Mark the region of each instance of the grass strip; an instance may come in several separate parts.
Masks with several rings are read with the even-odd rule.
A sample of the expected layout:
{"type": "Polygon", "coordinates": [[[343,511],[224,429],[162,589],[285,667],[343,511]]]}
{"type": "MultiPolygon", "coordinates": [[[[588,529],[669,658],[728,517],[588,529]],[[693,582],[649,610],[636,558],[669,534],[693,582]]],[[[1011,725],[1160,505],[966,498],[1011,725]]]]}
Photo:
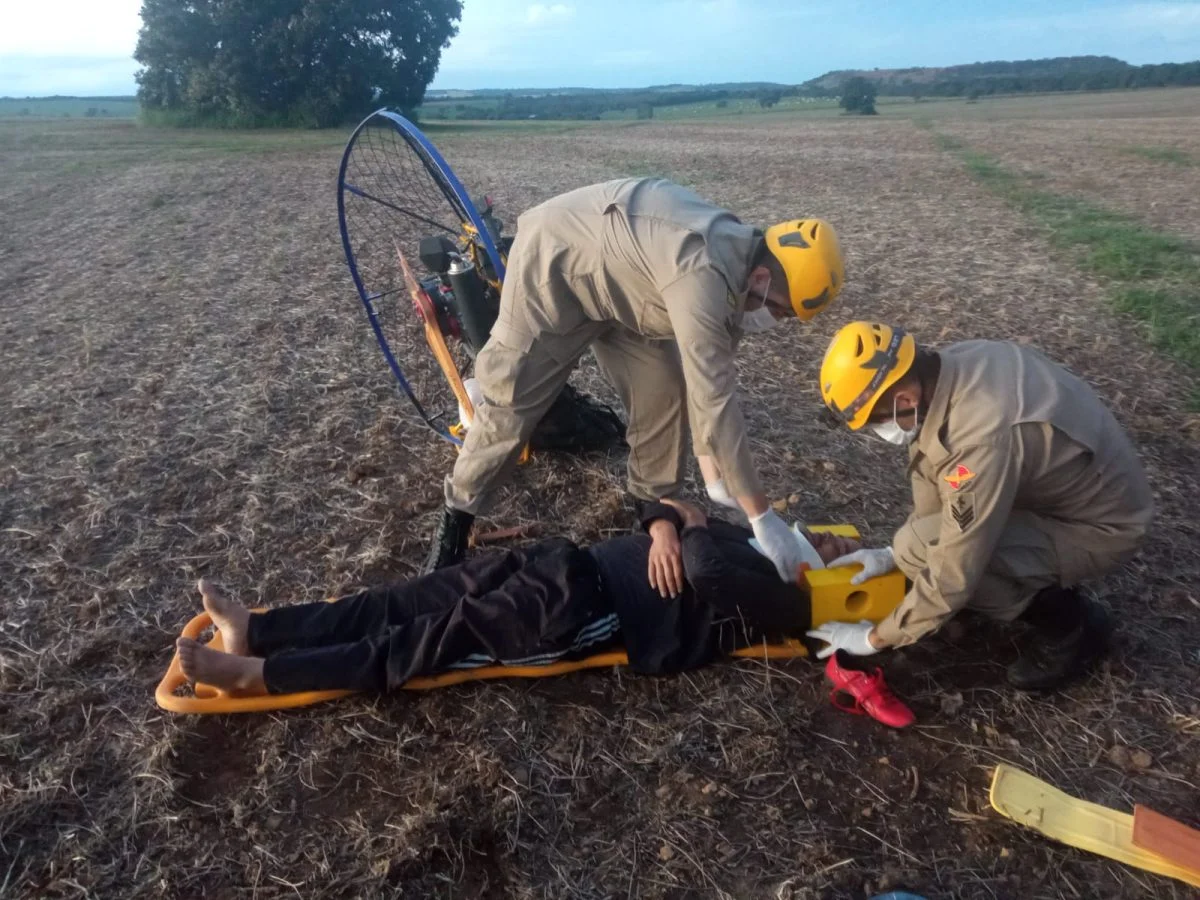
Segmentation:
{"type": "MultiPolygon", "coordinates": [[[[975,179],[1045,228],[1054,244],[1074,252],[1081,269],[1110,280],[1108,298],[1114,308],[1141,321],[1153,347],[1200,371],[1200,248],[1180,237],[1151,228],[1128,214],[1108,209],[1079,198],[1044,190],[1033,183],[1035,177],[1008,169],[992,156],[969,147],[958,138],[932,131],[939,148],[956,155],[975,179]]],[[[1200,386],[1192,394],[1189,407],[1200,411],[1200,386]]]]}
{"type": "Polygon", "coordinates": [[[1170,147],[1136,145],[1121,148],[1121,152],[1130,155],[1135,155],[1154,162],[1165,162],[1185,167],[1191,167],[1197,165],[1197,160],[1192,156],[1184,151],[1170,147]]]}

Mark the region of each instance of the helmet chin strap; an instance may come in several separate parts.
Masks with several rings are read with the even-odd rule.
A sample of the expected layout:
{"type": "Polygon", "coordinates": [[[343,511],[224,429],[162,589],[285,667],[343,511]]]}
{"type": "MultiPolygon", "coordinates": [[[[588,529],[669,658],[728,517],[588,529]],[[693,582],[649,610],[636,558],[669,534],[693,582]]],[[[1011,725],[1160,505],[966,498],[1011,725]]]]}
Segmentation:
{"type": "MultiPolygon", "coordinates": [[[[760,298],[762,303],[752,309],[743,311],[741,326],[745,334],[753,334],[760,333],[770,330],[779,324],[779,320],[773,312],[767,301],[767,296],[769,292],[771,281],[770,275],[768,275],[767,284],[760,298]]],[[[748,287],[748,297],[753,295],[748,287]]]]}
{"type": "Polygon", "coordinates": [[[747,298],[759,301],[759,305],[766,307],[768,304],[768,298],[771,282],[771,276],[768,274],[765,287],[760,292],[754,288],[752,283],[747,285],[747,298]]]}

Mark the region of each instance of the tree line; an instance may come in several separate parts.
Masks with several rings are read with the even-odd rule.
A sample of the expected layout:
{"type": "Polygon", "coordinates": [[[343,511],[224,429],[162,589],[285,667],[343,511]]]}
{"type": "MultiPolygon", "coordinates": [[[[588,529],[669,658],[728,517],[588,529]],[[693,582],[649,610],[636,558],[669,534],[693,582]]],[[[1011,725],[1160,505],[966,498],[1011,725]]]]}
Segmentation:
{"type": "Polygon", "coordinates": [[[519,94],[511,93],[482,100],[443,101],[422,111],[425,118],[450,118],[445,113],[453,111],[455,118],[510,120],[531,118],[577,120],[600,119],[607,113],[635,110],[639,118],[653,118],[653,109],[701,103],[714,103],[717,107],[727,106],[730,100],[753,101],[763,108],[773,108],[784,96],[800,93],[798,88],[775,87],[741,91],[725,89],[665,90],[648,89],[640,90],[589,91],[584,93],[519,94]]]}
{"type": "Polygon", "coordinates": [[[1200,85],[1200,61],[1134,66],[1112,57],[1068,57],[1057,59],[982,63],[952,67],[941,70],[917,69],[854,73],[830,73],[805,84],[807,89],[826,96],[835,96],[849,76],[864,77],[875,85],[878,96],[929,97],[975,97],[987,95],[1094,90],[1105,90],[1200,85]]]}
{"type": "MultiPolygon", "coordinates": [[[[162,123],[246,126],[260,125],[326,127],[353,121],[378,108],[388,107],[412,114],[420,105],[462,15],[461,0],[198,0],[142,0],[142,26],[134,56],[144,67],[137,75],[139,101],[145,118],[162,123]]],[[[484,92],[485,96],[433,103],[426,112],[436,117],[512,119],[599,119],[609,112],[635,110],[638,118],[653,118],[656,108],[703,103],[725,106],[734,101],[771,108],[787,97],[838,98],[848,112],[873,113],[875,96],[976,97],[993,94],[1200,85],[1200,62],[1134,66],[1110,57],[1069,57],[1056,59],[981,63],[947,68],[830,73],[800,85],[758,83],[617,90],[542,92],[484,92]]]]}

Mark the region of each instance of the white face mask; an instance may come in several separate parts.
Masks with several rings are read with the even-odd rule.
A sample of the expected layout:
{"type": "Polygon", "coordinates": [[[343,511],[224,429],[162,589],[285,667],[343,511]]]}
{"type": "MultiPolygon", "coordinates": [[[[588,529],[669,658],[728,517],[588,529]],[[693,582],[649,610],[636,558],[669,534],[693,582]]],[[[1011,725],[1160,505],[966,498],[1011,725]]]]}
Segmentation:
{"type": "Polygon", "coordinates": [[[769,292],[771,282],[769,277],[767,285],[762,295],[763,305],[756,309],[743,313],[741,328],[745,334],[755,334],[764,332],[773,328],[779,323],[766,304],[766,298],[769,292]]]}
{"type": "Polygon", "coordinates": [[[908,446],[915,438],[919,428],[919,412],[914,407],[914,426],[910,429],[904,429],[898,424],[897,419],[896,401],[894,399],[892,420],[881,423],[872,423],[867,426],[880,438],[892,444],[899,446],[908,446]]]}
{"type": "Polygon", "coordinates": [[[767,331],[776,326],[778,321],[766,306],[744,313],[741,325],[743,332],[747,334],[755,334],[767,331]]]}

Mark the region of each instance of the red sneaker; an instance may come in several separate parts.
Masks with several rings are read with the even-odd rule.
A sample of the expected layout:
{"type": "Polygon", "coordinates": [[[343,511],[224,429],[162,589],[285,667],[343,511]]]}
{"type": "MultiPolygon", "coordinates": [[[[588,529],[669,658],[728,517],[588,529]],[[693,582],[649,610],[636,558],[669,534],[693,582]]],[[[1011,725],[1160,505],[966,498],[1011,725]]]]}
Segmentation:
{"type": "Polygon", "coordinates": [[[896,728],[902,728],[912,724],[916,719],[911,710],[892,693],[885,683],[881,668],[875,667],[873,674],[853,656],[840,649],[826,663],[826,674],[834,686],[830,698],[833,705],[844,711],[856,714],[866,714],[886,725],[896,728]]]}

